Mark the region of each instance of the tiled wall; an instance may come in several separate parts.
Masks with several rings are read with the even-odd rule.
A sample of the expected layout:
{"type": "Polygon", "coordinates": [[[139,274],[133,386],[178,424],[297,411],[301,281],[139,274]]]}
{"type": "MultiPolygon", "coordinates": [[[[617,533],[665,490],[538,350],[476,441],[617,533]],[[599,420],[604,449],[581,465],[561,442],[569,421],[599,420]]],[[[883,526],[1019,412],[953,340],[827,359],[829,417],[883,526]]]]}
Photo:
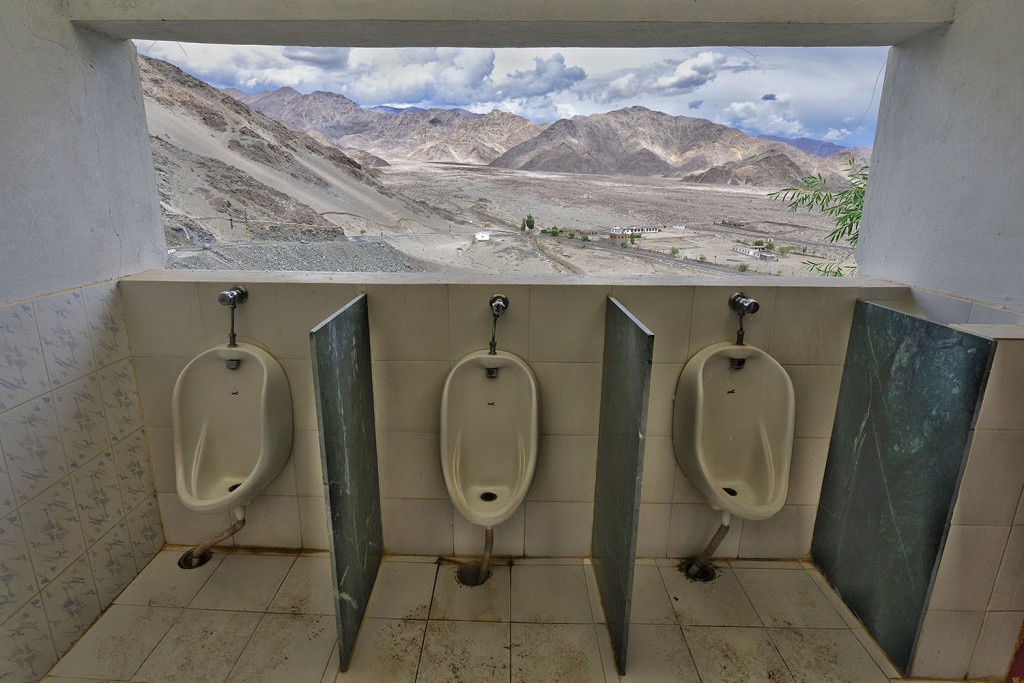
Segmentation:
{"type": "MultiPolygon", "coordinates": [[[[736,286],[572,284],[440,284],[411,280],[406,284],[353,284],[274,281],[274,276],[229,275],[249,287],[250,299],[237,312],[239,338],[259,342],[282,362],[292,386],[296,428],[293,456],[284,473],[250,509],[247,526],[233,540],[240,545],[325,548],[326,534],[307,331],[362,291],[368,293],[385,550],[401,554],[476,554],[482,550],[483,533],[453,510],[444,485],[439,464],[437,427],[442,384],[453,361],[488,344],[491,321],[488,299],[498,291],[507,295],[512,305],[498,323],[498,346],[527,359],[536,374],[541,390],[541,433],[537,473],[523,508],[495,531],[495,553],[537,556],[585,556],[589,554],[596,459],[605,301],[611,293],[656,334],[638,554],[647,557],[679,557],[699,551],[718,525],[718,516],[678,470],[671,446],[672,398],[679,373],[690,356],[708,344],[735,338],[736,318],[726,305],[736,286]]],[[[719,551],[724,555],[748,557],[802,557],[808,553],[854,303],[858,297],[882,299],[906,296],[906,288],[866,283],[856,286],[771,286],[779,280],[751,278],[746,293],[762,302],[761,312],[746,319],[747,342],[769,350],[786,368],[794,382],[797,400],[796,444],[788,505],[775,518],[761,522],[736,522],[719,551]]],[[[148,431],[151,437],[157,488],[168,543],[192,543],[228,525],[227,516],[196,516],[180,507],[174,492],[169,403],[173,383],[184,365],[203,349],[227,341],[228,311],[216,303],[216,294],[235,281],[212,275],[175,273],[166,278],[218,278],[219,282],[157,281],[144,276],[121,282],[148,431]]]]}
{"type": "Polygon", "coordinates": [[[911,673],[920,677],[967,678],[1004,677],[1009,666],[1024,617],[1024,418],[1020,408],[1024,401],[1024,334],[1015,331],[1016,339],[1000,339],[978,418],[950,527],[922,628],[911,673]]]}
{"type": "Polygon", "coordinates": [[[0,680],[37,680],[164,545],[150,469],[150,462],[121,303],[113,282],[0,307],[0,588],[0,680]]]}

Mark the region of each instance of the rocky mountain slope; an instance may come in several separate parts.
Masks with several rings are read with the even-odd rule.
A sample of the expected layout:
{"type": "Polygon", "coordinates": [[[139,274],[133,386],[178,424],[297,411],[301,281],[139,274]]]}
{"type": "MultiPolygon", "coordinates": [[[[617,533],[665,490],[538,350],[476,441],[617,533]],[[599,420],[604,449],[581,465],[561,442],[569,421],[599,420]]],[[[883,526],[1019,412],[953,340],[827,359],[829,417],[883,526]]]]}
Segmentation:
{"type": "Polygon", "coordinates": [[[139,57],[139,68],[169,246],[268,239],[327,239],[343,234],[358,234],[387,228],[391,230],[444,229],[446,218],[433,209],[386,188],[370,172],[334,146],[301,131],[294,130],[160,60],[139,57]]]}
{"type": "Polygon", "coordinates": [[[535,137],[511,149],[493,161],[492,166],[525,170],[617,175],[668,175],[692,182],[769,187],[781,187],[792,183],[793,178],[820,172],[833,182],[841,182],[843,165],[838,159],[814,156],[785,143],[750,136],[738,130],[697,118],[670,115],[635,106],[607,113],[559,120],[535,137]]]}

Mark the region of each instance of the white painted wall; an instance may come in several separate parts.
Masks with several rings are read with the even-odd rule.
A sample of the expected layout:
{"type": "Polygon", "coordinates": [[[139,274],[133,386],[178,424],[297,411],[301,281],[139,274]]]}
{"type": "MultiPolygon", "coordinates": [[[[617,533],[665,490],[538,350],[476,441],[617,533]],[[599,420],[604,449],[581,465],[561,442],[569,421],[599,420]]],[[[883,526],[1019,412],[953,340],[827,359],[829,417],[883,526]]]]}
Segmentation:
{"type": "Polygon", "coordinates": [[[882,98],[858,258],[862,274],[962,296],[1017,311],[1024,311],[1024,238],[1024,54],[1020,49],[1024,28],[1024,8],[1019,0],[959,0],[952,25],[898,45],[891,51],[882,98]]]}
{"type": "Polygon", "coordinates": [[[162,265],[165,246],[158,207],[157,190],[132,44],[73,27],[60,0],[5,0],[0,3],[0,253],[0,303],[82,285],[162,265]]]}

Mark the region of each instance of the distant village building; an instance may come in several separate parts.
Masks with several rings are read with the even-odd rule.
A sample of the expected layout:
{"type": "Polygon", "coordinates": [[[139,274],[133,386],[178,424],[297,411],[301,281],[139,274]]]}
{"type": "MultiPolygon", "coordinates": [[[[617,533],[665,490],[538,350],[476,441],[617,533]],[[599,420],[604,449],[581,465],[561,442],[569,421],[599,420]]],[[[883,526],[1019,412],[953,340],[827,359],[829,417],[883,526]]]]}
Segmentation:
{"type": "Polygon", "coordinates": [[[475,241],[478,242],[485,241],[489,241],[490,237],[488,232],[483,231],[475,233],[475,241]]]}
{"type": "Polygon", "coordinates": [[[778,261],[778,255],[773,252],[769,251],[763,246],[735,246],[731,248],[734,252],[749,256],[756,259],[766,261],[778,261]]]}
{"type": "Polygon", "coordinates": [[[613,236],[618,235],[625,235],[644,234],[660,232],[660,228],[653,227],[630,226],[626,227],[615,226],[610,231],[613,236]]]}

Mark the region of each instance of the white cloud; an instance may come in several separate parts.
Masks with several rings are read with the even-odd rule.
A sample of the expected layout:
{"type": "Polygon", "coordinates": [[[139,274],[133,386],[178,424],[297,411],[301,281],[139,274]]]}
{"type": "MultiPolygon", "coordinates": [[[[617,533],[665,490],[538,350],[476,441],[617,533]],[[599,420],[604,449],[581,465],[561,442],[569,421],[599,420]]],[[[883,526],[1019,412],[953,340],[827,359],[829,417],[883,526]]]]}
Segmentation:
{"type": "Polygon", "coordinates": [[[775,99],[754,101],[732,102],[721,111],[721,121],[731,126],[756,134],[767,134],[791,137],[808,136],[810,133],[804,124],[796,118],[789,104],[789,98],[784,95],[777,95],[775,99]]]}
{"type": "Polygon", "coordinates": [[[672,74],[658,79],[655,83],[657,88],[688,94],[716,77],[718,71],[726,65],[727,59],[725,54],[713,52],[701,52],[694,57],[683,61],[678,64],[672,74]]]}

